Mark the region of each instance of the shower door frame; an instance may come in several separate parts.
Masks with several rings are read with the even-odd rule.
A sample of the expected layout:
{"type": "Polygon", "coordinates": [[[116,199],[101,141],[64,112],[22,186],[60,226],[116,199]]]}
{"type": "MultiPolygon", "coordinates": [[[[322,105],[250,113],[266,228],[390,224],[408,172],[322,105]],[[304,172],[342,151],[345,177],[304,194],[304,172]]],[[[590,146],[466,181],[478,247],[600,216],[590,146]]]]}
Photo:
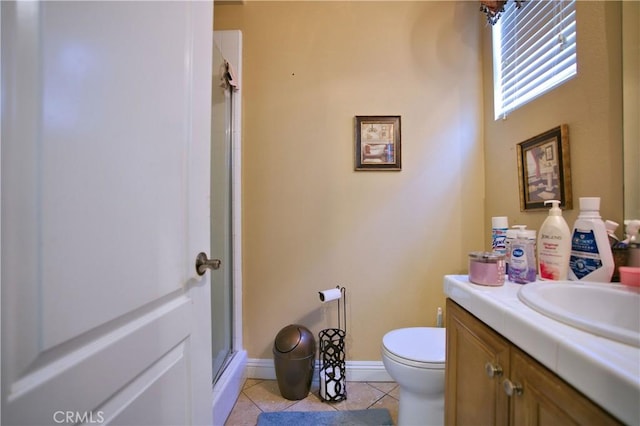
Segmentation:
{"type": "MultiPolygon", "coordinates": [[[[231,346],[233,353],[231,358],[226,365],[223,372],[213,384],[213,424],[223,424],[231,411],[236,400],[241,391],[246,375],[247,355],[243,345],[242,332],[242,246],[241,211],[242,213],[241,146],[242,75],[242,33],[238,30],[226,30],[224,31],[213,31],[213,39],[225,60],[229,62],[233,68],[238,86],[233,95],[231,125],[229,130],[231,138],[230,156],[231,166],[231,263],[231,332],[231,346]]],[[[217,85],[221,82],[214,77],[213,86],[217,85]]],[[[213,69],[214,75],[220,71],[213,69]]]]}

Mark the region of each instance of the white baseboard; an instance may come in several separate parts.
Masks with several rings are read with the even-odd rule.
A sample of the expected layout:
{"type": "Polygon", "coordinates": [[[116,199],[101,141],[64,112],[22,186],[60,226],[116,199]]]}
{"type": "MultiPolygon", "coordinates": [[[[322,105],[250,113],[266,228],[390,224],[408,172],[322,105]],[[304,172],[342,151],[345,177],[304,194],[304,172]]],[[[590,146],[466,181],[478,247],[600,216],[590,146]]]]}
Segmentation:
{"type": "MultiPolygon", "coordinates": [[[[346,361],[346,373],[347,381],[364,382],[393,382],[393,380],[388,374],[384,366],[382,361],[346,361]]],[[[275,368],[273,359],[248,359],[246,366],[246,377],[254,379],[272,380],[276,380],[275,368]]],[[[314,374],[313,382],[317,382],[318,376],[314,374]]],[[[318,370],[318,361],[316,361],[316,373],[318,370]]]]}

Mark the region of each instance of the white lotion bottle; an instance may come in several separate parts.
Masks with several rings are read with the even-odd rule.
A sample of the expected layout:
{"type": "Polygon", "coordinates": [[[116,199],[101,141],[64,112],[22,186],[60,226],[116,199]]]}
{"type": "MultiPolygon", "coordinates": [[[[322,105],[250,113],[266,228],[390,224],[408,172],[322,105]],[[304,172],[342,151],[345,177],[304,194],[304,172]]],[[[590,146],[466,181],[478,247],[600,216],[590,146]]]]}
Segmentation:
{"type": "Polygon", "coordinates": [[[567,280],[568,276],[570,256],[571,254],[571,232],[567,223],[563,218],[559,200],[546,200],[544,204],[552,204],[549,215],[542,224],[538,236],[537,249],[538,271],[538,275],[541,280],[567,280]]]}
{"type": "Polygon", "coordinates": [[[569,279],[597,282],[610,282],[615,268],[614,260],[605,225],[599,214],[600,197],[581,197],[580,202],[580,213],[574,225],[572,234],[570,259],[569,264],[569,279]]]}

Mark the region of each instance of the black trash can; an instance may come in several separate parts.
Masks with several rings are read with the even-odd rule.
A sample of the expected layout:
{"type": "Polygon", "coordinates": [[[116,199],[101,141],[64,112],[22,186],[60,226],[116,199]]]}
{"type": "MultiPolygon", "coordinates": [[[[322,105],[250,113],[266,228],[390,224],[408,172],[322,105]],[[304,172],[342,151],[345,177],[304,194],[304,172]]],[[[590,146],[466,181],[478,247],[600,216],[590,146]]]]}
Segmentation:
{"type": "Polygon", "coordinates": [[[292,324],[283,328],[277,335],[274,342],[273,351],[277,381],[280,392],[284,398],[291,400],[300,400],[305,398],[309,392],[314,370],[316,343],[313,335],[306,327],[296,324],[292,324]]]}

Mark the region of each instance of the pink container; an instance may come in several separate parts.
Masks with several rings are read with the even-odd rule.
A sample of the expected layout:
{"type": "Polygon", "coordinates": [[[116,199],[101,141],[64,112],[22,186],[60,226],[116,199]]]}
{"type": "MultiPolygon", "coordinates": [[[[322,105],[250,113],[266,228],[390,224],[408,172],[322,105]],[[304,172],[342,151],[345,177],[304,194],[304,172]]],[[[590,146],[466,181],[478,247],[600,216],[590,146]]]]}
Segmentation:
{"type": "Polygon", "coordinates": [[[640,286],[640,267],[621,266],[619,267],[620,277],[620,282],[625,285],[630,286],[640,286]]]}
{"type": "Polygon", "coordinates": [[[471,252],[469,255],[469,279],[472,283],[489,286],[501,286],[504,284],[505,276],[505,257],[503,254],[492,252],[471,252]]]}

